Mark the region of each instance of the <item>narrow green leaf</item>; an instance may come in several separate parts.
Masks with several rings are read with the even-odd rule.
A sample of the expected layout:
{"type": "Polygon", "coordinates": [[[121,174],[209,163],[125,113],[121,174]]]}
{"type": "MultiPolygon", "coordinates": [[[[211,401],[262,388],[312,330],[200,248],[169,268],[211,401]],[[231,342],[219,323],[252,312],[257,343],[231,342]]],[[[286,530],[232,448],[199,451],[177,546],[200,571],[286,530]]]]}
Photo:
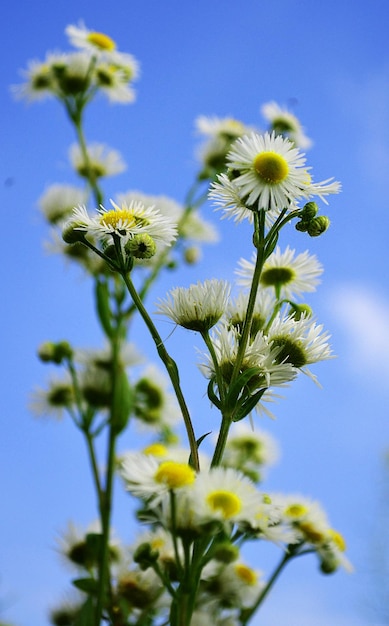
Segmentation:
{"type": "Polygon", "coordinates": [[[81,578],[79,579],[75,579],[71,582],[75,587],[86,593],[90,595],[95,595],[98,590],[98,581],[94,579],[90,578],[81,578]]]}
{"type": "Polygon", "coordinates": [[[95,294],[97,313],[103,329],[107,337],[111,338],[113,335],[113,330],[111,322],[112,316],[109,300],[109,290],[107,281],[105,281],[98,279],[95,284],[95,294]]]}

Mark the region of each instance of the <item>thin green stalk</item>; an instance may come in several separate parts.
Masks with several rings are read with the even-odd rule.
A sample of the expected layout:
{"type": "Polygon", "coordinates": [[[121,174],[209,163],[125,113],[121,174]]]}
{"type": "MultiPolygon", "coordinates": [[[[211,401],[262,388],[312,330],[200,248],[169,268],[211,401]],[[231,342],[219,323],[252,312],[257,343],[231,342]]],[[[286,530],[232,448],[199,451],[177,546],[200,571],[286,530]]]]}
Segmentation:
{"type": "Polygon", "coordinates": [[[111,583],[109,575],[109,541],[113,493],[113,482],[116,457],[117,421],[118,400],[117,402],[119,372],[121,317],[117,321],[116,331],[111,343],[112,355],[112,399],[109,426],[108,445],[106,468],[106,480],[104,489],[101,500],[100,512],[102,531],[102,542],[99,567],[99,572],[98,589],[96,603],[95,626],[100,624],[106,596],[106,591],[111,597],[111,583]]]}
{"type": "Polygon", "coordinates": [[[176,363],[168,353],[164,345],[163,341],[142,302],[133,284],[129,275],[123,271],[122,276],[131,297],[135,305],[143,319],[153,339],[160,357],[164,364],[172,384],[180,407],[188,437],[192,462],[195,470],[199,472],[200,466],[196,439],[188,408],[180,386],[178,370],[176,363]]]}
{"type": "Polygon", "coordinates": [[[231,379],[231,384],[233,384],[239,375],[250,335],[253,314],[261,275],[265,259],[265,238],[264,234],[265,222],[265,216],[262,209],[260,214],[254,213],[254,233],[253,237],[255,246],[257,251],[256,260],[245,319],[244,321],[242,333],[231,379]]]}

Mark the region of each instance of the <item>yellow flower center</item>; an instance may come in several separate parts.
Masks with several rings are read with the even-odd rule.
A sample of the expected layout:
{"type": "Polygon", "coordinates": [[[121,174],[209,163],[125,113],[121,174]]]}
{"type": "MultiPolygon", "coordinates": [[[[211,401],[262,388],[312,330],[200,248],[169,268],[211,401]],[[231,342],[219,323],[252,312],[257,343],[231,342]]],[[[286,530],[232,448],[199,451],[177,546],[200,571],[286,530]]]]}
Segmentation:
{"type": "Polygon", "coordinates": [[[310,542],[314,544],[319,544],[323,543],[325,539],[325,535],[323,531],[314,526],[314,524],[307,522],[305,522],[298,525],[300,529],[303,533],[306,539],[310,542]]]}
{"type": "Polygon", "coordinates": [[[136,226],[137,220],[132,212],[127,209],[113,209],[103,213],[100,217],[100,224],[108,228],[111,227],[114,229],[125,227],[130,228],[136,226]]]}
{"type": "Polygon", "coordinates": [[[191,485],[194,481],[196,475],[194,470],[189,466],[187,464],[170,461],[166,461],[161,463],[155,475],[156,482],[164,484],[171,490],[191,485]]]}
{"type": "Polygon", "coordinates": [[[285,514],[286,516],[294,518],[298,518],[302,517],[308,513],[308,509],[307,507],[303,505],[298,503],[296,503],[289,505],[285,510],[285,514]]]}
{"type": "Polygon", "coordinates": [[[167,450],[166,446],[160,443],[154,443],[144,448],[143,452],[144,454],[156,457],[162,457],[167,455],[167,450]]]}
{"type": "Polygon", "coordinates": [[[343,552],[346,550],[346,543],[344,538],[341,533],[338,532],[333,529],[330,529],[329,532],[330,537],[340,551],[343,552]]]}
{"type": "Polygon", "coordinates": [[[238,578],[243,582],[248,585],[252,586],[256,584],[257,580],[257,576],[256,572],[249,567],[245,565],[241,564],[237,564],[235,567],[235,571],[238,578]]]}
{"type": "Polygon", "coordinates": [[[258,153],[255,157],[253,163],[254,168],[259,177],[268,184],[277,184],[284,180],[288,176],[289,168],[286,159],[276,152],[270,151],[258,153]]]}
{"type": "Polygon", "coordinates": [[[238,513],[241,509],[241,502],[237,495],[231,492],[223,490],[219,490],[210,493],[206,499],[208,504],[212,510],[220,512],[225,519],[229,519],[238,513]]]}
{"type": "Polygon", "coordinates": [[[90,32],[87,37],[87,41],[97,48],[101,50],[110,51],[115,50],[116,46],[115,42],[107,35],[103,33],[97,32],[90,32]]]}

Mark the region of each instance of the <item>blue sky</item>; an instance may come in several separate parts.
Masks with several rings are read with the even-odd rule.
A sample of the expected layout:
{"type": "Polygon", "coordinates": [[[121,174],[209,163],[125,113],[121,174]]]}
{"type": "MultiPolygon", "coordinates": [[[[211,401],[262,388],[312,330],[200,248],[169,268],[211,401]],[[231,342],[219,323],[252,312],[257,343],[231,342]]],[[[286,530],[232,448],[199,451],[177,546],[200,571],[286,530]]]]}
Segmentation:
{"type": "MultiPolygon", "coordinates": [[[[323,503],[334,525],[345,534],[356,573],[322,577],[313,558],[290,565],[255,624],[378,626],[385,620],[370,609],[376,602],[377,563],[374,550],[388,551],[389,537],[381,532],[379,520],[384,514],[385,469],[384,458],[389,446],[388,406],[389,342],[388,244],[389,206],[387,187],[389,168],[389,49],[387,43],[388,6],[384,0],[364,2],[301,0],[221,2],[202,0],[194,2],[135,0],[89,3],[84,0],[49,3],[20,1],[3,7],[3,31],[1,39],[1,195],[4,259],[2,266],[3,301],[2,442],[2,539],[0,543],[0,616],[20,626],[46,626],[46,609],[62,598],[69,576],[55,551],[55,537],[70,518],[87,525],[96,515],[81,441],[69,423],[43,423],[30,416],[27,399],[34,386],[44,384],[48,373],[35,357],[36,346],[44,340],[67,338],[76,345],[98,347],[101,338],[93,318],[90,283],[58,258],[45,254],[42,243],[48,234],[36,208],[37,199],[49,184],[72,180],[66,153],[74,138],[60,106],[52,101],[29,106],[12,101],[8,86],[21,81],[18,72],[30,58],[43,58],[47,50],[69,49],[63,28],[83,18],[88,27],[109,33],[123,50],[134,54],[143,68],[135,105],[123,107],[97,103],[90,109],[86,130],[90,140],[105,142],[121,151],[129,166],[126,172],[108,182],[106,194],[135,189],[182,199],[196,171],[194,120],[199,114],[235,117],[248,124],[261,125],[259,105],[270,100],[292,105],[315,143],[307,157],[318,181],[332,176],[343,182],[343,193],[331,199],[328,212],[333,225],[325,237],[308,240],[293,230],[284,232],[282,243],[316,254],[326,269],[322,284],[311,300],[318,318],[332,333],[336,359],[315,368],[324,389],[319,389],[303,376],[276,407],[277,419],[259,424],[277,438],[283,451],[282,460],[269,476],[268,488],[314,496],[323,503]]],[[[209,206],[207,217],[217,223],[223,239],[217,248],[206,247],[201,265],[162,280],[152,297],[162,296],[169,287],[213,277],[231,278],[238,259],[247,255],[249,231],[226,221],[220,224],[209,206]]],[[[186,367],[185,376],[200,425],[210,417],[200,376],[197,385],[189,385],[196,367],[186,367]]],[[[130,541],[133,530],[130,504],[124,496],[117,505],[116,520],[122,538],[130,541]]],[[[176,332],[168,344],[173,354],[194,356],[192,335],[176,332]]],[[[154,352],[145,337],[145,347],[150,355],[154,352]]],[[[259,550],[254,566],[262,567],[259,550]]]]}

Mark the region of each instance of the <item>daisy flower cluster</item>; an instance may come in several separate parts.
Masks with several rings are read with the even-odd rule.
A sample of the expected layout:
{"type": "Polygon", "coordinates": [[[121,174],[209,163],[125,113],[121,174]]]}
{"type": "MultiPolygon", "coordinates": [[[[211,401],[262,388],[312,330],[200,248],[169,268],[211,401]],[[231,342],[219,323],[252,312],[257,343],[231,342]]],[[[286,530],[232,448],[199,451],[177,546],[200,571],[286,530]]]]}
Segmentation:
{"type": "MultiPolygon", "coordinates": [[[[315,290],[322,272],[322,267],[315,256],[307,253],[298,254],[288,246],[283,253],[278,246],[264,264],[260,280],[260,288],[253,307],[249,341],[243,354],[239,356],[240,345],[248,307],[248,294],[241,290],[236,298],[231,298],[232,286],[228,282],[213,279],[184,288],[174,288],[164,300],[159,300],[157,312],[169,318],[176,324],[190,330],[198,331],[204,338],[208,350],[200,352],[200,371],[210,380],[209,397],[221,410],[228,400],[229,390],[238,377],[242,382],[239,393],[233,395],[231,400],[234,404],[234,420],[238,421],[254,410],[272,415],[265,405],[275,397],[274,390],[288,385],[301,371],[316,379],[307,366],[333,357],[329,343],[330,335],[312,317],[311,308],[296,301],[303,293],[315,290]]],[[[255,263],[241,259],[237,272],[240,285],[248,289],[253,279],[255,263]]]]}
{"type": "Polygon", "coordinates": [[[25,82],[12,88],[17,97],[30,101],[42,100],[51,97],[70,102],[74,99],[81,97],[84,101],[90,100],[97,92],[101,92],[107,96],[110,102],[124,104],[133,102],[135,98],[133,83],[139,74],[139,64],[133,56],[119,51],[114,40],[106,34],[89,30],[82,22],[78,26],[70,25],[65,29],[70,42],[78,51],[72,52],[49,52],[43,61],[33,60],[29,62],[27,69],[23,71],[25,82]]]}
{"type": "MultiPolygon", "coordinates": [[[[346,544],[342,535],[331,526],[324,511],[318,503],[300,495],[287,496],[260,491],[254,482],[237,469],[227,467],[203,468],[198,474],[172,449],[164,449],[161,454],[151,447],[141,452],[128,452],[120,458],[120,473],[127,490],[141,502],[140,518],[151,524],[151,530],[145,532],[134,545],[134,558],[142,571],[155,572],[160,576],[169,576],[172,589],[185,576],[190,575],[193,582],[198,578],[199,591],[194,616],[204,615],[205,606],[217,618],[236,619],[256,602],[266,585],[264,574],[245,564],[241,550],[246,541],[267,541],[283,547],[285,560],[304,553],[316,553],[322,572],[329,573],[340,567],[352,569],[345,555],[346,544]],[[199,542],[206,547],[200,571],[196,559],[199,542]]],[[[247,449],[247,443],[235,446],[247,449]]]]}

